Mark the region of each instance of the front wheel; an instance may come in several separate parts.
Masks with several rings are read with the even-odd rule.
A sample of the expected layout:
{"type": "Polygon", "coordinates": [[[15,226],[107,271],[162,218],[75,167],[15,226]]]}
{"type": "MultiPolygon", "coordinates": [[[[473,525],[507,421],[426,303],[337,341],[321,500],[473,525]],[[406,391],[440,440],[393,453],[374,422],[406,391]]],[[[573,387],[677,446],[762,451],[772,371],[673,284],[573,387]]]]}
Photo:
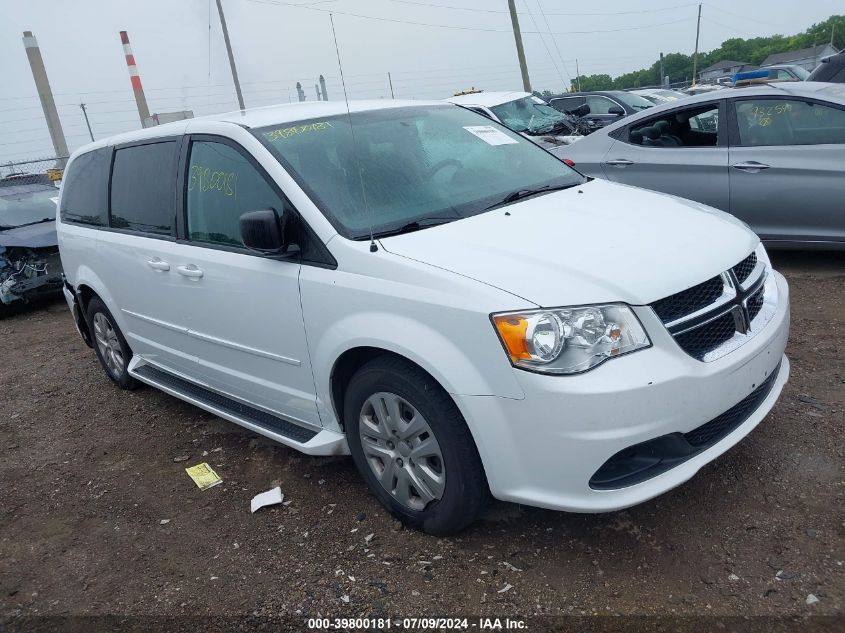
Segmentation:
{"type": "Polygon", "coordinates": [[[347,389],[344,412],[347,436],[353,460],[373,493],[392,514],[408,525],[437,536],[457,532],[475,520],[489,498],[489,489],[475,443],[461,414],[451,397],[430,375],[404,359],[385,356],[369,362],[354,375],[347,389]]]}

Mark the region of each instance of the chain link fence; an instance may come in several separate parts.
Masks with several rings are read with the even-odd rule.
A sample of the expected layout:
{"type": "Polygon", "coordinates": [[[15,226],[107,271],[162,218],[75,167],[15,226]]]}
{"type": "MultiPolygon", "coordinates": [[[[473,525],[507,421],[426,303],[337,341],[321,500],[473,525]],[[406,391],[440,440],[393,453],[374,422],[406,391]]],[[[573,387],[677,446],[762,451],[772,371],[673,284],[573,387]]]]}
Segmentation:
{"type": "Polygon", "coordinates": [[[14,162],[0,163],[0,187],[7,187],[13,185],[35,184],[58,185],[61,181],[68,157],[57,157],[34,159],[14,162]]]}

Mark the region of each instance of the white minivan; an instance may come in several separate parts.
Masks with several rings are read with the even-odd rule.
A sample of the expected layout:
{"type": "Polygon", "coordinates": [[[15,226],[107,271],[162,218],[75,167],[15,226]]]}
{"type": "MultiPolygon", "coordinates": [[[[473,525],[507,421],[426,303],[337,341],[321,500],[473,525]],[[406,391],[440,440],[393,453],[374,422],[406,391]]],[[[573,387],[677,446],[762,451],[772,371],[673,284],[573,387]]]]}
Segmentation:
{"type": "Polygon", "coordinates": [[[643,502],[682,483],[749,433],[772,408],[790,374],[785,352],[789,326],[788,289],[753,232],[727,214],[687,200],[584,177],[518,133],[451,103],[397,101],[297,104],[181,121],[102,140],[73,153],[59,199],[58,235],[66,279],[65,294],[79,329],[113,382],[128,390],[143,382],[312,456],[349,454],[378,501],[404,522],[434,534],[452,533],[471,523],[489,498],[575,512],[611,511],[643,502]]]}

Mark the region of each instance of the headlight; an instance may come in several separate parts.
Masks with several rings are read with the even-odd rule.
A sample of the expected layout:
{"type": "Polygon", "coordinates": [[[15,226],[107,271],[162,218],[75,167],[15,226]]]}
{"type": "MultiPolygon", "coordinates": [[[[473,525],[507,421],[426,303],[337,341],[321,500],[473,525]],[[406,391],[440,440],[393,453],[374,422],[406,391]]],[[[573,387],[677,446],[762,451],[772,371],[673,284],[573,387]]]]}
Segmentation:
{"type": "Polygon", "coordinates": [[[602,305],[492,314],[492,320],[505,349],[514,366],[542,373],[557,374],[573,374],[583,372],[611,358],[651,346],[650,340],[632,310],[627,306],[619,304],[602,305]]]}

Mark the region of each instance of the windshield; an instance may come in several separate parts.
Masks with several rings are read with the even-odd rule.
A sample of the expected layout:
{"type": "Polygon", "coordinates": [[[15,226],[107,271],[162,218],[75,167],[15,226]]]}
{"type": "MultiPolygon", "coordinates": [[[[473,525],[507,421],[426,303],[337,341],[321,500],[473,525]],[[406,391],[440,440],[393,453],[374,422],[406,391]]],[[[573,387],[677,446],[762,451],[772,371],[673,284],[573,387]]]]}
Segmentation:
{"type": "Polygon", "coordinates": [[[275,155],[341,234],[353,239],[368,238],[371,224],[374,234],[385,233],[422,220],[454,220],[478,214],[513,191],[549,186],[575,185],[585,181],[582,176],[526,138],[474,112],[452,105],[435,105],[392,108],[353,113],[354,145],[347,114],[257,129],[252,131],[275,155]]]}
{"type": "Polygon", "coordinates": [[[515,131],[533,133],[549,130],[568,121],[567,116],[536,97],[529,96],[502,104],[490,108],[495,115],[506,125],[515,131]]]}
{"type": "Polygon", "coordinates": [[[16,185],[5,187],[0,187],[0,230],[10,228],[41,221],[45,219],[55,219],[56,213],[56,203],[59,191],[56,187],[34,184],[29,185],[16,185]]]}
{"type": "Polygon", "coordinates": [[[636,110],[643,110],[647,108],[653,107],[654,104],[646,99],[638,95],[625,92],[614,94],[614,96],[630,107],[636,110]]]}

